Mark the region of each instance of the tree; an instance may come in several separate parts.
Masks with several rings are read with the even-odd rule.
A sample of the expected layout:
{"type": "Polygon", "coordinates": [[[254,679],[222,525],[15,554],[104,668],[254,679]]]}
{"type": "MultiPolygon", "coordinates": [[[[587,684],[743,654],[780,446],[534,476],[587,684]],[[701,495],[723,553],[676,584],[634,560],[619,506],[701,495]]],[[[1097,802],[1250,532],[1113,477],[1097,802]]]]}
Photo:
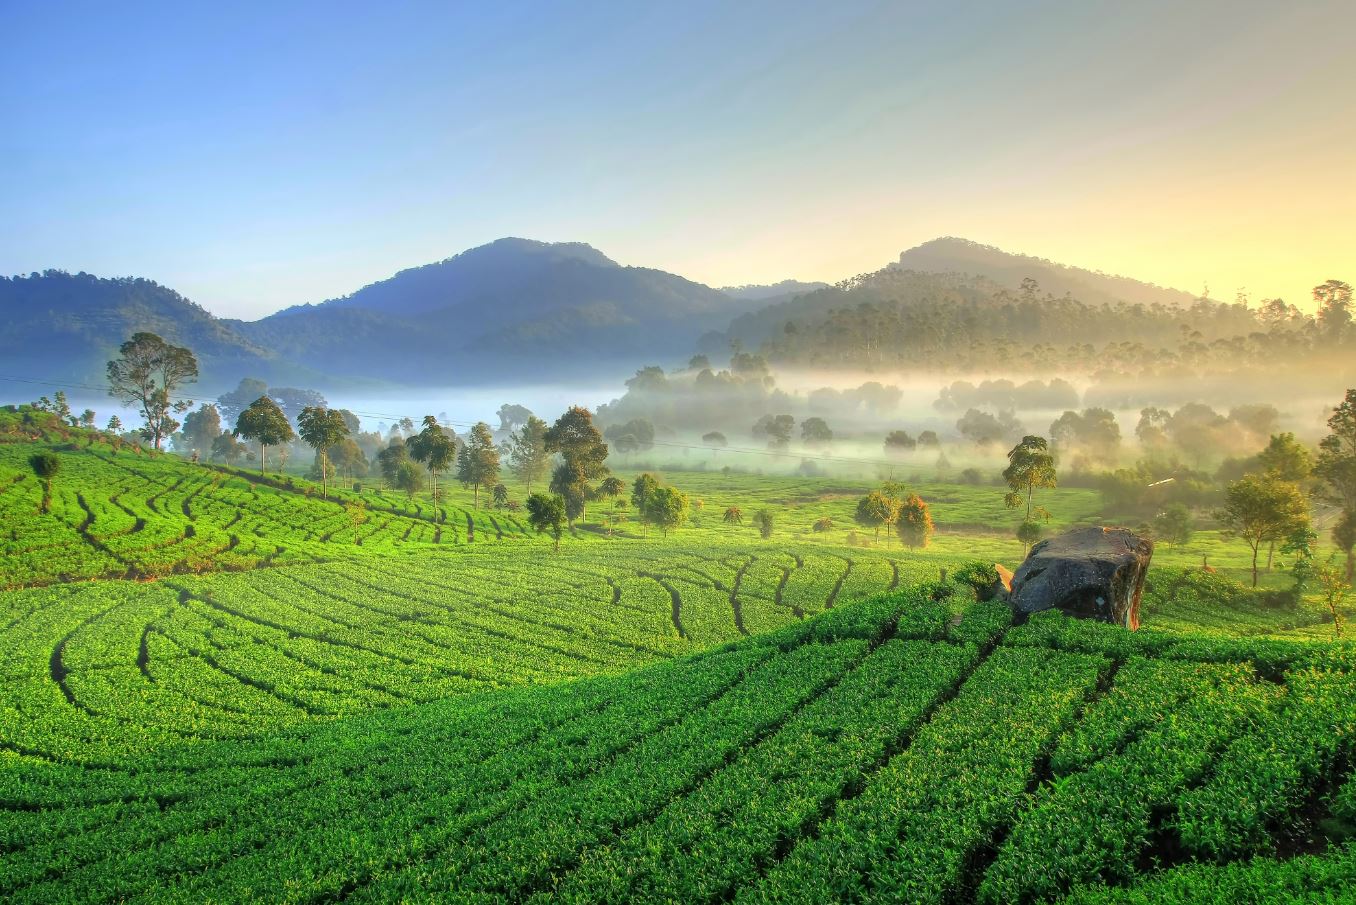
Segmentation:
{"type": "Polygon", "coordinates": [[[688,516],[689,504],[687,495],[672,487],[659,487],[654,491],[647,504],[646,517],[661,528],[661,534],[666,537],[668,531],[681,526],[688,516]]]}
{"type": "Polygon", "coordinates": [[[610,475],[601,482],[598,488],[599,497],[613,501],[608,513],[609,520],[608,531],[608,537],[612,536],[614,527],[621,510],[617,508],[617,503],[621,502],[620,497],[625,489],[625,484],[620,478],[610,475]]]}
{"type": "Polygon", "coordinates": [[[467,440],[458,457],[458,478],[464,486],[472,486],[474,494],[473,501],[474,508],[478,508],[478,486],[497,483],[501,469],[498,449],[494,442],[489,425],[484,422],[479,422],[472,427],[467,440]]]}
{"type": "Polygon", "coordinates": [[[743,516],[742,511],[739,507],[731,506],[726,509],[723,516],[724,523],[731,524],[742,525],[743,521],[743,516]]]}
{"type": "Polygon", "coordinates": [[[1313,472],[1313,458],[1308,449],[1296,440],[1292,432],[1271,435],[1269,443],[1257,457],[1258,463],[1262,470],[1274,473],[1283,480],[1299,483],[1307,479],[1313,472]]]}
{"type": "Polygon", "coordinates": [[[925,430],[920,433],[917,440],[917,446],[921,448],[940,448],[940,439],[936,432],[931,430],[925,430]]]}
{"type": "Polygon", "coordinates": [[[1352,288],[1349,284],[1336,280],[1329,280],[1314,288],[1312,294],[1317,307],[1316,321],[1322,336],[1329,341],[1335,343],[1341,342],[1350,330],[1353,318],[1352,307],[1352,288]]]}
{"type": "Polygon", "coordinates": [[[379,451],[376,457],[379,470],[385,482],[394,487],[400,466],[407,461],[409,457],[407,445],[403,439],[396,437],[391,439],[387,447],[379,451]]]}
{"type": "Polygon", "coordinates": [[[1343,572],[1329,563],[1319,565],[1313,570],[1322,591],[1322,599],[1333,620],[1335,637],[1341,640],[1343,624],[1342,605],[1352,587],[1349,574],[1344,576],[1343,572]]]}
{"type": "Polygon", "coordinates": [[[1153,535],[1160,541],[1180,547],[1190,542],[1193,534],[1193,526],[1190,512],[1186,505],[1179,502],[1169,505],[1153,519],[1153,535]]]}
{"type": "Polygon", "coordinates": [[[804,420],[801,425],[802,441],[806,446],[814,447],[827,445],[833,438],[833,433],[822,417],[811,417],[804,420]]]}
{"type": "Polygon", "coordinates": [[[894,524],[899,512],[899,502],[881,491],[873,491],[859,500],[854,517],[855,522],[864,527],[872,528],[876,539],[878,539],[881,527],[894,524]]]}
{"type": "Polygon", "coordinates": [[[981,448],[986,448],[996,444],[1011,436],[1020,435],[1023,427],[1015,418],[1012,412],[1004,411],[997,416],[971,407],[956,423],[957,430],[965,437],[981,448]]]}
{"type": "Polygon", "coordinates": [[[268,384],[260,379],[246,377],[241,380],[236,389],[222,395],[217,398],[217,407],[224,423],[230,424],[235,422],[239,416],[252,402],[260,397],[268,394],[268,384]]]}
{"type": "Polygon", "coordinates": [[[345,477],[362,477],[366,475],[368,468],[368,461],[362,449],[352,437],[347,437],[328,451],[329,458],[345,477]]]}
{"type": "Polygon", "coordinates": [[[1227,536],[1235,536],[1245,540],[1252,552],[1252,585],[1256,587],[1258,580],[1258,556],[1261,545],[1283,540],[1301,528],[1307,526],[1309,521],[1308,506],[1302,493],[1294,483],[1281,480],[1274,475],[1257,475],[1253,473],[1227,485],[1224,507],[1216,514],[1227,536]]]}
{"type": "Polygon", "coordinates": [[[620,425],[611,425],[604,433],[604,437],[615,445],[619,450],[627,452],[650,450],[654,445],[655,430],[652,423],[646,419],[637,418],[620,425]]]}
{"type": "Polygon", "coordinates": [[[314,406],[304,407],[297,418],[298,430],[302,440],[315,450],[320,467],[322,483],[322,494],[328,494],[329,450],[348,437],[348,426],[340,413],[335,410],[314,406]]]}
{"type": "Polygon", "coordinates": [[[534,416],[532,412],[523,406],[515,404],[504,404],[497,410],[496,415],[500,421],[499,431],[509,433],[527,424],[534,416]]]}
{"type": "Polygon", "coordinates": [[[558,552],[563,526],[566,521],[566,501],[558,494],[535,493],[529,496],[526,502],[529,523],[538,534],[549,532],[554,540],[554,550],[558,552]]]}
{"type": "Polygon", "coordinates": [[[553,472],[550,490],[565,499],[567,516],[572,523],[575,518],[585,519],[587,500],[592,492],[592,483],[606,476],[608,471],[605,461],[608,455],[608,447],[592,420],[592,414],[585,408],[576,405],[563,414],[545,434],[545,446],[548,452],[558,453],[564,462],[553,472]]]}
{"type": "MultiPolygon", "coordinates": [[[[1001,473],[1010,491],[1005,497],[1005,505],[1011,509],[1019,508],[1025,505],[1024,521],[1032,520],[1034,493],[1038,488],[1056,488],[1057,477],[1053,458],[1049,451],[1047,440],[1038,436],[1028,435],[1007,454],[1010,465],[1001,473]]],[[[1049,513],[1038,507],[1035,512],[1048,518],[1049,513]]]]}
{"type": "Polygon", "coordinates": [[[1031,546],[1040,540],[1043,531],[1039,523],[1029,519],[1025,519],[1017,528],[1015,534],[1016,538],[1024,544],[1024,550],[1029,552],[1031,546]]]}
{"type": "Polygon", "coordinates": [[[108,361],[107,370],[110,395],[125,404],[139,406],[145,422],[142,432],[158,451],[163,440],[180,426],[172,415],[186,411],[191,405],[191,401],[172,401],[173,394],[184,384],[195,382],[198,376],[198,363],[189,349],[168,344],[156,334],[139,331],[119,347],[120,358],[108,361]]]}
{"type": "Polygon", "coordinates": [[[435,501],[435,522],[440,517],[436,502],[438,498],[437,478],[440,473],[445,471],[452,465],[457,453],[455,437],[449,435],[433,415],[426,415],[422,421],[422,430],[417,434],[409,438],[405,445],[409,458],[424,465],[432,477],[433,490],[435,501]]]}
{"type": "Polygon", "coordinates": [[[1340,516],[1332,531],[1332,537],[1337,547],[1346,555],[1346,577],[1349,582],[1356,578],[1356,512],[1350,511],[1344,511],[1340,516]]]}
{"type": "Polygon", "coordinates": [[[754,517],[754,522],[758,529],[761,537],[765,539],[769,539],[773,533],[775,525],[775,517],[771,510],[765,508],[758,511],[754,517]]]}
{"type": "MultiPolygon", "coordinates": [[[[222,432],[221,419],[216,406],[210,403],[204,403],[195,411],[188,413],[184,420],[182,432],[183,441],[186,449],[201,454],[210,451],[212,443],[222,432]]],[[[176,449],[179,444],[176,438],[176,449]]]]}
{"type": "Polygon", "coordinates": [[[902,430],[889,431],[884,440],[884,450],[887,455],[898,457],[914,451],[919,443],[906,431],[902,430]]]}
{"type": "Polygon", "coordinates": [[[396,489],[405,491],[408,498],[413,499],[423,488],[424,481],[423,477],[424,473],[414,461],[406,459],[399,463],[395,470],[393,485],[396,489]]]}
{"type": "Polygon", "coordinates": [[[532,483],[539,480],[545,475],[550,457],[545,440],[548,428],[544,421],[530,414],[519,430],[510,437],[509,446],[509,460],[510,468],[518,478],[524,482],[530,496],[532,483]]]}
{"type": "Polygon", "coordinates": [[[795,422],[793,416],[784,414],[782,415],[764,415],[752,426],[752,433],[755,439],[767,438],[768,449],[784,449],[789,445],[795,422]]]}
{"type": "Polygon", "coordinates": [[[108,433],[117,435],[123,431],[123,425],[119,417],[115,414],[110,417],[105,429],[108,433]]]}
{"type": "Polygon", "coordinates": [[[493,506],[497,509],[502,509],[507,507],[509,503],[509,492],[507,487],[501,483],[496,483],[492,490],[493,506]]]}
{"type": "Polygon", "coordinates": [[[93,409],[86,408],[79,416],[79,426],[88,430],[93,430],[95,426],[97,415],[93,409]]]}
{"type": "Polygon", "coordinates": [[[917,494],[911,492],[899,505],[896,521],[898,535],[903,543],[913,549],[928,546],[935,530],[928,504],[917,494]]]}
{"type": "Polygon", "coordinates": [[[638,519],[644,524],[649,523],[648,512],[649,504],[660,485],[654,475],[647,472],[639,475],[634,481],[631,497],[631,503],[635,510],[638,519]]]}
{"type": "Polygon", "coordinates": [[[290,442],[295,436],[290,423],[282,411],[269,396],[261,396],[248,406],[238,417],[234,432],[236,436],[257,442],[260,447],[261,473],[266,472],[266,453],[268,447],[290,442]]]}
{"type": "Polygon", "coordinates": [[[223,430],[213,441],[210,448],[210,458],[219,461],[223,461],[228,464],[233,465],[248,454],[248,450],[245,444],[241,443],[231,432],[223,430]]]}
{"type": "Polygon", "coordinates": [[[705,445],[718,448],[724,447],[728,445],[728,441],[725,435],[718,431],[712,431],[702,435],[702,441],[705,445]]]}
{"type": "Polygon", "coordinates": [[[61,467],[61,461],[57,455],[50,453],[37,453],[29,457],[29,464],[35,475],[42,482],[43,490],[40,507],[40,513],[47,514],[50,510],[52,491],[52,484],[61,467]]]}

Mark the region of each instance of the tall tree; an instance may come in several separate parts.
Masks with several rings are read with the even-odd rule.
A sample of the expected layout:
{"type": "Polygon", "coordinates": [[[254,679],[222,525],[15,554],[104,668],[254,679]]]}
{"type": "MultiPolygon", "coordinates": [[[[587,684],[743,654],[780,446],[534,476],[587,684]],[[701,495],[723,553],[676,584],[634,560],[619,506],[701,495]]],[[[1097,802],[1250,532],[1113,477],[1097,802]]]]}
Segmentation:
{"type": "Polygon", "coordinates": [[[897,520],[897,532],[902,542],[912,549],[928,546],[935,530],[928,504],[917,494],[911,492],[899,505],[899,512],[897,520]]]}
{"type": "MultiPolygon", "coordinates": [[[[210,452],[212,443],[222,433],[222,425],[220,415],[216,406],[210,403],[204,403],[196,411],[188,412],[184,419],[182,437],[186,449],[201,455],[210,452]]],[[[176,450],[178,447],[178,438],[176,437],[176,450]]]]}
{"type": "Polygon", "coordinates": [[[549,532],[554,540],[553,549],[558,552],[564,524],[566,520],[566,505],[564,499],[558,494],[549,495],[540,493],[536,493],[529,496],[526,502],[529,523],[538,533],[549,532]]]}
{"type": "Polygon", "coordinates": [[[660,485],[655,476],[647,472],[639,475],[634,482],[631,497],[631,502],[637,517],[642,524],[649,524],[648,511],[649,505],[660,485]]]}
{"type": "Polygon", "coordinates": [[[268,447],[290,442],[295,436],[290,423],[284,413],[269,396],[261,396],[248,406],[238,417],[234,435],[257,442],[260,448],[261,473],[266,472],[266,454],[268,447]]]}
{"type": "Polygon", "coordinates": [[[1342,512],[1337,522],[1332,529],[1332,537],[1337,547],[1344,553],[1346,560],[1346,578],[1349,583],[1356,577],[1356,512],[1342,512]]]}
{"type": "Polygon", "coordinates": [[[598,485],[598,492],[601,497],[612,502],[609,513],[608,536],[611,537],[618,517],[622,512],[623,507],[619,507],[618,503],[624,503],[620,496],[626,488],[623,481],[614,475],[610,475],[598,485]]]}
{"type": "Polygon", "coordinates": [[[498,449],[494,442],[490,427],[486,422],[479,422],[472,427],[467,440],[458,457],[458,477],[462,484],[473,488],[473,506],[478,509],[478,488],[483,485],[493,486],[498,480],[501,466],[498,449]]]}
{"type": "Polygon", "coordinates": [[[523,406],[515,404],[502,404],[496,413],[500,421],[499,431],[507,433],[511,432],[518,428],[527,424],[529,420],[535,417],[532,412],[523,406]]]}
{"type": "Polygon", "coordinates": [[[1341,342],[1350,331],[1353,319],[1352,304],[1352,287],[1347,283],[1336,280],[1329,280],[1313,289],[1313,297],[1317,307],[1317,322],[1322,336],[1331,342],[1341,342]]]}
{"type": "MultiPolygon", "coordinates": [[[[1331,433],[1321,440],[1313,474],[1323,483],[1318,496],[1324,501],[1340,509],[1339,523],[1356,524],[1356,389],[1348,389],[1342,403],[1337,406],[1327,423],[1331,433]]],[[[1351,545],[1345,545],[1348,575],[1356,569],[1351,545]]]]}
{"type": "Polygon", "coordinates": [[[509,443],[509,460],[510,468],[518,478],[524,482],[526,490],[530,496],[532,484],[541,479],[546,473],[551,458],[546,446],[547,424],[541,419],[529,414],[526,420],[516,433],[511,435],[509,443]]]}
{"type": "Polygon", "coordinates": [[[120,358],[108,361],[107,370],[110,395],[125,404],[138,406],[144,418],[143,436],[152,441],[155,450],[160,450],[162,441],[180,426],[173,416],[188,410],[192,401],[172,400],[176,391],[185,384],[195,382],[199,374],[197,360],[189,349],[171,345],[154,333],[138,332],[120,346],[120,358]]]}
{"type": "Polygon", "coordinates": [[[348,437],[348,426],[341,414],[336,410],[318,406],[307,406],[302,409],[297,419],[298,431],[302,440],[314,449],[319,463],[322,482],[322,494],[328,494],[329,450],[348,437]]]}
{"type": "Polygon", "coordinates": [[[1252,553],[1252,585],[1256,587],[1258,580],[1258,556],[1262,544],[1283,540],[1308,524],[1309,518],[1307,502],[1298,487],[1271,474],[1263,475],[1248,475],[1227,485],[1224,506],[1216,515],[1227,535],[1239,537],[1247,543],[1252,553]]]}
{"type": "Polygon", "coordinates": [[[833,432],[823,418],[817,417],[806,418],[801,424],[802,442],[808,447],[820,447],[829,444],[833,438],[833,432]]]}
{"type": "Polygon", "coordinates": [[[1057,479],[1055,465],[1046,440],[1040,436],[1027,435],[1008,454],[1009,466],[1001,473],[1010,490],[1005,496],[1005,505],[1011,509],[1025,507],[1024,521],[1031,521],[1033,512],[1048,517],[1048,512],[1039,507],[1033,508],[1034,492],[1039,489],[1056,487],[1057,479]]]}
{"type": "Polygon", "coordinates": [[[550,489],[565,499],[567,516],[571,522],[576,518],[586,519],[587,498],[591,495],[593,482],[605,477],[608,471],[605,461],[608,455],[608,447],[592,420],[592,414],[585,408],[575,405],[560,417],[545,435],[545,445],[548,452],[559,453],[563,462],[553,473],[550,489]]]}
{"type": "Polygon", "coordinates": [[[433,415],[427,415],[423,418],[421,431],[410,438],[405,444],[410,458],[426,467],[432,477],[435,521],[439,519],[437,479],[439,474],[451,467],[456,457],[457,449],[456,441],[438,421],[433,415]]]}
{"type": "Polygon", "coordinates": [[[648,503],[647,516],[652,523],[660,527],[662,535],[666,537],[668,531],[681,526],[688,516],[689,502],[687,495],[673,487],[660,487],[655,490],[648,503]]]}
{"type": "Polygon", "coordinates": [[[415,462],[406,459],[397,466],[394,479],[392,483],[395,488],[406,492],[408,498],[412,500],[423,488],[423,477],[424,473],[415,462]]]}
{"type": "Polygon", "coordinates": [[[391,439],[387,447],[379,451],[376,456],[378,467],[383,479],[387,485],[394,487],[400,466],[409,459],[409,452],[405,441],[398,436],[391,439]]]}
{"type": "Polygon", "coordinates": [[[35,475],[42,483],[43,490],[41,499],[40,512],[46,515],[50,510],[53,481],[60,469],[61,461],[59,457],[52,453],[37,453],[29,457],[29,463],[35,475]]]}
{"type": "Polygon", "coordinates": [[[1269,443],[1258,456],[1258,463],[1264,471],[1275,473],[1281,479],[1294,482],[1304,481],[1312,474],[1314,465],[1312,456],[1307,448],[1297,441],[1293,433],[1271,434],[1269,443]]]}
{"type": "Polygon", "coordinates": [[[899,502],[881,491],[873,491],[860,499],[856,508],[854,519],[859,526],[872,528],[876,539],[878,539],[881,527],[895,523],[899,510],[899,502]]]}

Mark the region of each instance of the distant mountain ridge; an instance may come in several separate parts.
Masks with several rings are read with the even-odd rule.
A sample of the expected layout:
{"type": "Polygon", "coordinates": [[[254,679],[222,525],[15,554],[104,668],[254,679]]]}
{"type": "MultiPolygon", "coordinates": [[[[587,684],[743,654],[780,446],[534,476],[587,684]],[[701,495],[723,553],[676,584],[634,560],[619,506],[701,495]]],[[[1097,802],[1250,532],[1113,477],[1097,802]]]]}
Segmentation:
{"type": "MultiPolygon", "coordinates": [[[[793,319],[813,321],[844,300],[843,286],[797,281],[716,289],[665,271],[621,265],[586,243],[504,238],[429,265],[407,269],[338,299],[291,307],[253,322],[219,318],[165,286],[140,278],[105,278],[54,271],[0,280],[0,355],[9,371],[50,380],[101,381],[105,363],[130,333],[148,329],[195,351],[203,368],[202,390],[232,387],[242,376],[320,387],[346,383],[454,384],[622,375],[639,366],[684,361],[695,347],[721,351],[732,337],[754,345],[793,319]]],[[[932,296],[1018,289],[1023,278],[1037,279],[1042,294],[1070,294],[1089,304],[1118,301],[1180,306],[1193,300],[1190,294],[948,238],[911,248],[880,272],[914,271],[916,292],[932,296]]]]}

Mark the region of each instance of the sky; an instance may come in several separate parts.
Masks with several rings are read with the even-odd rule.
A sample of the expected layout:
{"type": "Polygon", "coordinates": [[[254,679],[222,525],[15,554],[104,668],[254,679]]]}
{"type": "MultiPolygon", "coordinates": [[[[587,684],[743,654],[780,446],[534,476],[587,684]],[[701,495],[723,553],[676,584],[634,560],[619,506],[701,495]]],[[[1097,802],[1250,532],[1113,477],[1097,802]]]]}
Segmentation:
{"type": "Polygon", "coordinates": [[[621,263],[661,268],[713,285],[839,279],[880,268],[905,249],[945,234],[1231,300],[1239,293],[1309,305],[1309,288],[1330,277],[1356,282],[1356,70],[1348,43],[1356,30],[1356,2],[1144,2],[644,3],[82,3],[0,1],[0,275],[51,269],[154,278],[223,316],[254,318],[291,304],[320,301],[503,236],[590,243],[621,263]]]}

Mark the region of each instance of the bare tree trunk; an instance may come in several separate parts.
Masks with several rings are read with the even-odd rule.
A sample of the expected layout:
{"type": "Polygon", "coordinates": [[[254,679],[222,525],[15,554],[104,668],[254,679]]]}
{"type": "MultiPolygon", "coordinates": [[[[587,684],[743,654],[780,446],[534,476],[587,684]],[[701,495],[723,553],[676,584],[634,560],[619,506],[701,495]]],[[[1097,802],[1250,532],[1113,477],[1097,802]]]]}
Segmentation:
{"type": "Polygon", "coordinates": [[[1258,584],[1258,561],[1259,545],[1252,546],[1252,587],[1256,588],[1258,584]]]}

